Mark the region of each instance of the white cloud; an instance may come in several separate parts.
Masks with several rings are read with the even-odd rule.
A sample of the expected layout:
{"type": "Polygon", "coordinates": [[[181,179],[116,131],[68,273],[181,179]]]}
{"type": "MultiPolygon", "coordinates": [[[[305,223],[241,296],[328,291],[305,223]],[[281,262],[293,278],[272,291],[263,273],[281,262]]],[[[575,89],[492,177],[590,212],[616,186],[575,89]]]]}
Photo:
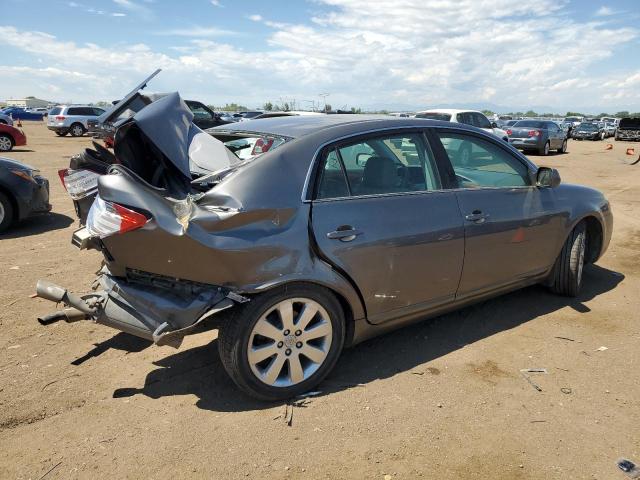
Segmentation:
{"type": "Polygon", "coordinates": [[[126,15],[125,13],[117,12],[113,13],[112,12],[111,16],[116,17],[125,17],[126,15]]]}
{"type": "MultiPolygon", "coordinates": [[[[594,75],[593,68],[612,55],[617,48],[638,39],[638,29],[606,26],[596,21],[579,21],[566,14],[565,1],[541,0],[517,3],[512,0],[398,0],[391,3],[366,0],[317,0],[325,11],[306,23],[286,24],[266,19],[260,14],[248,15],[248,19],[272,27],[266,43],[252,49],[212,40],[233,33],[207,25],[157,32],[187,39],[182,43],[177,42],[163,54],[143,44],[125,45],[115,42],[90,46],[63,41],[42,32],[20,31],[12,27],[0,27],[0,38],[10,46],[65,70],[81,72],[102,72],[102,91],[96,90],[87,100],[117,97],[144,75],[159,67],[165,70],[152,85],[159,90],[179,89],[187,96],[213,102],[238,101],[255,105],[284,95],[301,99],[316,98],[318,92],[332,92],[329,101],[335,107],[378,105],[394,102],[421,108],[441,104],[488,102],[506,105],[549,105],[560,110],[596,104],[605,111],[611,103],[632,110],[640,109],[640,91],[635,71],[617,71],[594,75]],[[592,46],[597,37],[598,49],[592,46]]],[[[123,8],[132,0],[113,0],[123,8]]]]}
{"type": "Polygon", "coordinates": [[[176,36],[191,37],[202,38],[224,36],[237,35],[239,32],[211,27],[192,26],[194,27],[187,28],[173,29],[156,32],[157,35],[176,36]]]}
{"type": "Polygon", "coordinates": [[[210,2],[213,6],[218,7],[223,7],[223,6],[220,2],[220,0],[210,0],[210,2]]]}
{"type": "MultiPolygon", "coordinates": [[[[113,0],[113,4],[114,3],[122,8],[127,10],[133,13],[146,20],[150,20],[155,17],[153,11],[148,7],[135,2],[131,0],[113,0]]],[[[150,4],[154,2],[144,2],[150,4]]]]}
{"type": "Polygon", "coordinates": [[[617,12],[612,9],[611,8],[606,6],[602,6],[596,11],[595,15],[598,16],[610,16],[616,14],[617,12]]]}

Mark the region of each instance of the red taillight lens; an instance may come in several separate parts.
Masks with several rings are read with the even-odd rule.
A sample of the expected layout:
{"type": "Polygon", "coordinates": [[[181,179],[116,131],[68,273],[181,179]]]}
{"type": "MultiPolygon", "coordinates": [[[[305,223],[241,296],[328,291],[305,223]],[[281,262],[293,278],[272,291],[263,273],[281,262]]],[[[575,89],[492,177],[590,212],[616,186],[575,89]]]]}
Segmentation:
{"type": "Polygon", "coordinates": [[[104,238],[117,233],[121,234],[127,232],[143,227],[148,221],[146,216],[115,203],[102,200],[99,196],[97,196],[88,214],[86,225],[89,232],[92,236],[96,237],[104,238]]]}
{"type": "Polygon", "coordinates": [[[70,169],[63,169],[58,171],[59,176],[63,186],[74,200],[77,200],[85,197],[93,193],[97,190],[97,182],[100,175],[92,171],[82,169],[78,170],[70,169]]]}
{"type": "Polygon", "coordinates": [[[63,121],[65,120],[65,116],[57,116],[54,118],[58,121],[63,121]]]}
{"type": "Polygon", "coordinates": [[[513,133],[511,129],[507,129],[506,132],[506,134],[509,136],[513,134],[511,133],[513,133]]]}
{"type": "Polygon", "coordinates": [[[274,138],[266,138],[268,139],[258,138],[252,150],[251,155],[256,155],[261,154],[266,152],[270,149],[274,142],[274,138]]]}
{"type": "Polygon", "coordinates": [[[528,136],[531,137],[536,137],[540,136],[540,131],[536,130],[531,130],[528,132],[528,136]]]}

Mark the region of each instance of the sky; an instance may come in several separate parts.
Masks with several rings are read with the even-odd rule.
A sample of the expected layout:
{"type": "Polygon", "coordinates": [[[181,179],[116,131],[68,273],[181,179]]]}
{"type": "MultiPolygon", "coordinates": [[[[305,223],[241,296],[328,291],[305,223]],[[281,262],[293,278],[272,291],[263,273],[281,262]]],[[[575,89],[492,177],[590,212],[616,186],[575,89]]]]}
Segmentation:
{"type": "Polygon", "coordinates": [[[278,103],[295,100],[297,108],[306,109],[325,100],[335,108],[415,110],[438,106],[486,107],[494,110],[529,109],[558,112],[573,111],[593,112],[640,111],[640,0],[530,0],[159,0],[0,0],[1,9],[5,14],[0,21],[0,99],[32,96],[60,102],[92,102],[117,100],[158,67],[164,71],[149,84],[149,92],[179,91],[183,97],[217,105],[234,102],[256,109],[268,101],[278,103]]]}

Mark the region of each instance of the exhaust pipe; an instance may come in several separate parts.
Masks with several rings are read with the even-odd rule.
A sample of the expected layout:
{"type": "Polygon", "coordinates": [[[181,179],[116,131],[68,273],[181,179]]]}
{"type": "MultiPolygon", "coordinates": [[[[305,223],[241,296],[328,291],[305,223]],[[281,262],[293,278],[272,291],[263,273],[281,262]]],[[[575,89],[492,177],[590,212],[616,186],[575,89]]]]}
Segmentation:
{"type": "Polygon", "coordinates": [[[47,299],[56,303],[62,302],[66,305],[78,310],[86,315],[90,315],[94,313],[94,309],[89,306],[81,297],[69,292],[64,288],[44,280],[38,280],[36,288],[36,295],[41,298],[47,299]]]}
{"type": "Polygon", "coordinates": [[[42,325],[48,325],[54,323],[58,321],[63,320],[68,323],[70,323],[81,320],[84,320],[88,318],[87,314],[78,310],[74,308],[69,308],[49,314],[42,317],[38,317],[38,322],[42,325]]]}

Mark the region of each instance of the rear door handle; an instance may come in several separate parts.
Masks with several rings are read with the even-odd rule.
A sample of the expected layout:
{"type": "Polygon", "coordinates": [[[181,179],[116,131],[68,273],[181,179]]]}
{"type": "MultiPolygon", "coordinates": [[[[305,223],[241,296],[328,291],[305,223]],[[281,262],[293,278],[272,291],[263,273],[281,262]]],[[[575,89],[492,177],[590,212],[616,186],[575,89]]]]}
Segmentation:
{"type": "Polygon", "coordinates": [[[483,223],[491,216],[488,214],[482,213],[482,212],[478,210],[474,210],[471,214],[466,215],[465,218],[468,221],[473,222],[479,224],[483,223]]]}
{"type": "Polygon", "coordinates": [[[334,231],[327,233],[327,239],[336,239],[340,240],[344,242],[348,242],[353,240],[359,235],[364,233],[350,226],[341,226],[334,231]]]}

